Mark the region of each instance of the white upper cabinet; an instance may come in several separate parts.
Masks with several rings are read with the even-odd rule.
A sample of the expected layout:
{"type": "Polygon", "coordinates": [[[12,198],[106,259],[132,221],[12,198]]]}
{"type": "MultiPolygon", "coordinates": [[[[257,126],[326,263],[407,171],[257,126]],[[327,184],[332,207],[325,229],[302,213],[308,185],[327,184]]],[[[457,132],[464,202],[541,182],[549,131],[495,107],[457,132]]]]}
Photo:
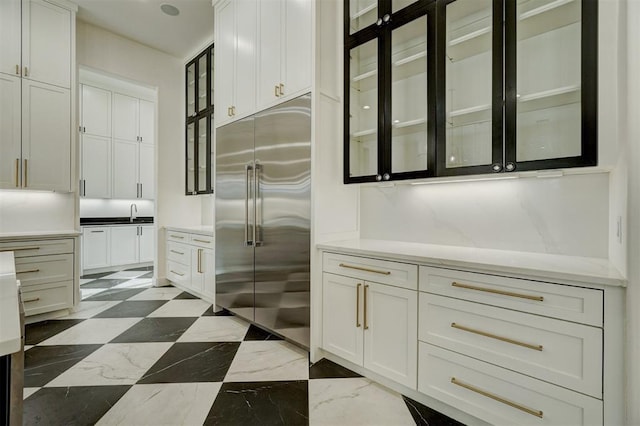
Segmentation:
{"type": "Polygon", "coordinates": [[[122,199],[133,199],[138,198],[139,191],[138,178],[138,154],[139,147],[137,142],[133,142],[118,140],[114,140],[113,145],[113,169],[116,173],[113,173],[113,198],[122,199]]]}
{"type": "MultiPolygon", "coordinates": [[[[0,188],[8,189],[20,187],[21,141],[21,79],[17,77],[1,74],[0,76],[0,188]]],[[[0,1],[0,7],[4,7],[4,3],[0,1]]]]}
{"type": "Polygon", "coordinates": [[[109,91],[87,85],[81,85],[81,130],[83,134],[107,137],[111,137],[111,92],[109,91]]]}
{"type": "Polygon", "coordinates": [[[154,154],[155,150],[153,145],[142,143],[139,144],[138,173],[138,179],[139,187],[138,198],[145,199],[155,199],[154,170],[154,154]]]}
{"type": "Polygon", "coordinates": [[[279,0],[258,3],[259,29],[259,37],[257,87],[258,96],[257,105],[259,110],[308,91],[311,85],[311,0],[279,0]]]}
{"type": "Polygon", "coordinates": [[[215,103],[217,112],[215,119],[218,124],[222,124],[231,121],[231,107],[233,103],[234,94],[235,66],[235,48],[236,42],[234,18],[234,4],[231,0],[221,3],[216,9],[216,44],[215,67],[216,71],[214,85],[215,89],[215,103]]]}
{"type": "Polygon", "coordinates": [[[110,138],[83,134],[81,148],[81,191],[80,195],[87,198],[111,198],[111,175],[112,171],[111,156],[112,143],[110,138]]]}
{"type": "Polygon", "coordinates": [[[114,138],[129,141],[138,141],[139,136],[138,119],[138,99],[136,98],[115,93],[113,96],[113,134],[114,138]]]}
{"type": "Polygon", "coordinates": [[[141,99],[139,102],[139,108],[138,117],[139,115],[138,134],[141,142],[149,144],[155,144],[155,103],[147,101],[141,99]]]}
{"type": "Polygon", "coordinates": [[[2,0],[0,3],[0,72],[2,73],[20,76],[21,72],[21,0],[2,0]]]}

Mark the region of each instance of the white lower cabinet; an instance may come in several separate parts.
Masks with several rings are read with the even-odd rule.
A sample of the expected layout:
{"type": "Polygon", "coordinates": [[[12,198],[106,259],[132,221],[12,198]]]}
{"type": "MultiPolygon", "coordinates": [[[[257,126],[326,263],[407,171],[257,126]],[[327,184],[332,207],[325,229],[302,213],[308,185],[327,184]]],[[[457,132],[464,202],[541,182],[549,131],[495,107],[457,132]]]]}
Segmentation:
{"type": "Polygon", "coordinates": [[[110,247],[111,265],[121,265],[138,263],[138,226],[115,226],[111,228],[111,242],[110,247]]]}
{"type": "Polygon", "coordinates": [[[152,262],[155,256],[155,229],[153,225],[113,225],[109,226],[83,226],[82,249],[82,270],[87,271],[92,269],[152,262]]]}
{"type": "Polygon", "coordinates": [[[156,244],[155,243],[155,233],[153,225],[142,225],[137,227],[139,228],[138,235],[139,257],[138,261],[141,263],[154,261],[156,244]]]}
{"type": "Polygon", "coordinates": [[[166,244],[166,261],[167,279],[182,289],[211,302],[215,305],[215,262],[213,237],[207,235],[168,230],[166,244]]]}
{"type": "Polygon", "coordinates": [[[83,269],[90,269],[106,267],[110,266],[110,240],[109,242],[110,233],[108,227],[84,227],[82,241],[83,241],[82,254],[82,259],[83,269]]]}

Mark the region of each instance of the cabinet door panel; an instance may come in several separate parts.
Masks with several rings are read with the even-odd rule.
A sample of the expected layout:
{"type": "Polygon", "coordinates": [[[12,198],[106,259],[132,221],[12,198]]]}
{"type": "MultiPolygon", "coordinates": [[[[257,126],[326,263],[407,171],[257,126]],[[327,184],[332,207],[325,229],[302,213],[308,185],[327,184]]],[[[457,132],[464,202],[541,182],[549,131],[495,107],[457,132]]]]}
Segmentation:
{"type": "Polygon", "coordinates": [[[20,76],[21,58],[21,0],[4,0],[0,2],[0,73],[20,76]]]}
{"type": "Polygon", "coordinates": [[[140,198],[147,199],[155,199],[154,165],[155,161],[154,156],[155,148],[153,145],[145,144],[139,144],[139,173],[140,193],[140,198]]]}
{"type": "Polygon", "coordinates": [[[152,102],[141,100],[139,102],[139,135],[141,138],[141,142],[148,144],[155,144],[155,104],[152,102]]]}
{"type": "Polygon", "coordinates": [[[283,91],[282,95],[286,96],[290,94],[298,93],[311,87],[311,60],[312,44],[311,33],[312,29],[311,14],[312,1],[308,0],[283,0],[284,13],[285,19],[284,25],[283,46],[284,58],[282,74],[282,79],[284,83],[283,91]]]}
{"type": "Polygon", "coordinates": [[[137,226],[118,226],[111,228],[111,236],[110,253],[111,265],[121,265],[138,263],[139,256],[138,255],[139,251],[138,244],[137,226]]]}
{"type": "Polygon", "coordinates": [[[110,266],[109,233],[110,229],[106,227],[85,227],[83,230],[82,246],[83,269],[85,270],[110,266]]]}
{"type": "Polygon", "coordinates": [[[216,124],[220,125],[230,120],[229,112],[229,108],[233,105],[235,73],[235,48],[236,44],[235,25],[235,2],[228,1],[223,3],[216,10],[216,27],[218,30],[216,40],[216,55],[215,60],[216,66],[215,81],[216,93],[216,124]]]}
{"type": "Polygon", "coordinates": [[[81,195],[88,198],[111,198],[111,139],[84,134],[81,136],[82,150],[82,178],[84,181],[84,191],[81,195]]]}
{"type": "Polygon", "coordinates": [[[86,85],[82,85],[81,90],[82,97],[81,120],[83,128],[83,133],[92,135],[108,137],[111,136],[111,92],[101,89],[86,85]]]}
{"type": "Polygon", "coordinates": [[[63,87],[70,88],[71,68],[71,12],[42,0],[31,0],[22,2],[23,31],[22,40],[23,76],[29,79],[63,87]]]}
{"type": "Polygon", "coordinates": [[[363,281],[331,274],[323,273],[323,349],[335,354],[349,361],[359,365],[363,365],[362,293],[363,281]]]}
{"type": "Polygon", "coordinates": [[[114,172],[113,181],[113,198],[130,199],[135,199],[138,195],[138,157],[139,151],[138,142],[130,142],[119,140],[114,140],[113,145],[113,168],[114,172]]]}
{"type": "Polygon", "coordinates": [[[191,280],[190,287],[197,292],[202,292],[203,288],[204,280],[204,276],[202,266],[203,253],[204,249],[198,248],[191,248],[191,280]]]}
{"type": "Polygon", "coordinates": [[[279,83],[283,83],[280,72],[281,68],[281,56],[282,52],[281,37],[282,28],[281,13],[282,0],[263,2],[258,2],[259,16],[259,38],[258,36],[259,49],[257,81],[257,98],[258,110],[276,101],[278,98],[279,83]]]}
{"type": "Polygon", "coordinates": [[[364,336],[364,367],[409,387],[415,389],[417,385],[417,291],[401,289],[390,286],[366,282],[365,307],[367,318],[364,322],[365,329],[364,336]]]}
{"type": "Polygon", "coordinates": [[[119,139],[129,141],[137,141],[139,136],[138,129],[138,100],[132,97],[119,94],[113,94],[113,137],[119,139]]]}
{"type": "Polygon", "coordinates": [[[203,252],[201,264],[201,269],[203,272],[203,292],[206,296],[210,297],[213,304],[215,307],[215,260],[214,251],[210,249],[204,249],[203,252]]]}
{"type": "Polygon", "coordinates": [[[21,81],[19,77],[16,77],[0,74],[0,183],[0,187],[5,189],[16,188],[20,186],[21,166],[21,81]]]}
{"type": "Polygon", "coordinates": [[[153,262],[155,255],[155,230],[154,226],[140,226],[139,247],[139,262],[153,262]]]}
{"type": "Polygon", "coordinates": [[[256,42],[257,12],[256,0],[236,0],[236,24],[237,34],[236,67],[235,71],[236,75],[235,108],[235,117],[246,115],[254,112],[256,103],[256,42]]]}
{"type": "Polygon", "coordinates": [[[22,174],[23,178],[22,187],[40,190],[53,190],[69,192],[71,188],[71,137],[70,94],[69,90],[41,83],[23,79],[22,114],[22,174]]]}

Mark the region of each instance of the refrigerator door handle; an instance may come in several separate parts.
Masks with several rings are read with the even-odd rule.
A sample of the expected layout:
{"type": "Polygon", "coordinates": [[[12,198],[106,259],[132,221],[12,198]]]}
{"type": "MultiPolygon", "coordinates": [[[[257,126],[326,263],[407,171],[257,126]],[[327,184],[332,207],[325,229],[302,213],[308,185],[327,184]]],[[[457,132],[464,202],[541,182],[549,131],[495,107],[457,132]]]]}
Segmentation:
{"type": "Polygon", "coordinates": [[[261,238],[259,226],[261,225],[262,221],[262,213],[263,203],[262,196],[260,190],[260,184],[261,172],[264,167],[260,164],[256,163],[254,173],[254,189],[255,199],[254,216],[253,239],[255,247],[261,246],[263,242],[261,238]]]}
{"type": "Polygon", "coordinates": [[[254,241],[249,239],[249,202],[251,189],[250,184],[251,180],[249,176],[251,171],[253,170],[253,166],[250,164],[246,164],[245,167],[245,212],[244,235],[244,246],[252,246],[254,241]]]}

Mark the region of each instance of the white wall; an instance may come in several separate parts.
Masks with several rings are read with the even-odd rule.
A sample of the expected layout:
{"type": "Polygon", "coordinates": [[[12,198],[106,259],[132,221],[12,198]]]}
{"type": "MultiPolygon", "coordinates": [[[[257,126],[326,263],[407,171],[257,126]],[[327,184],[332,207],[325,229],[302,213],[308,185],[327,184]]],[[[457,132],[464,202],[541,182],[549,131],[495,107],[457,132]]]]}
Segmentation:
{"type": "MultiPolygon", "coordinates": [[[[201,206],[198,197],[184,197],[184,121],[183,116],[184,66],[182,60],[117,35],[89,24],[79,21],[77,27],[77,58],[78,64],[158,88],[157,144],[157,207],[156,222],[159,227],[170,225],[196,225],[201,223],[201,206]]],[[[164,244],[158,244],[158,259],[164,259],[164,244]]],[[[164,277],[164,262],[158,262],[158,277],[164,277]]],[[[162,233],[156,241],[163,242],[162,233]]]]}
{"type": "Polygon", "coordinates": [[[97,199],[80,199],[80,218],[112,217],[129,217],[131,212],[131,204],[135,204],[137,208],[137,217],[148,216],[154,216],[154,202],[150,200],[143,200],[97,199]]]}
{"type": "Polygon", "coordinates": [[[63,193],[28,191],[24,191],[0,191],[0,233],[13,233],[43,231],[68,231],[77,229],[75,193],[63,193]]]}

